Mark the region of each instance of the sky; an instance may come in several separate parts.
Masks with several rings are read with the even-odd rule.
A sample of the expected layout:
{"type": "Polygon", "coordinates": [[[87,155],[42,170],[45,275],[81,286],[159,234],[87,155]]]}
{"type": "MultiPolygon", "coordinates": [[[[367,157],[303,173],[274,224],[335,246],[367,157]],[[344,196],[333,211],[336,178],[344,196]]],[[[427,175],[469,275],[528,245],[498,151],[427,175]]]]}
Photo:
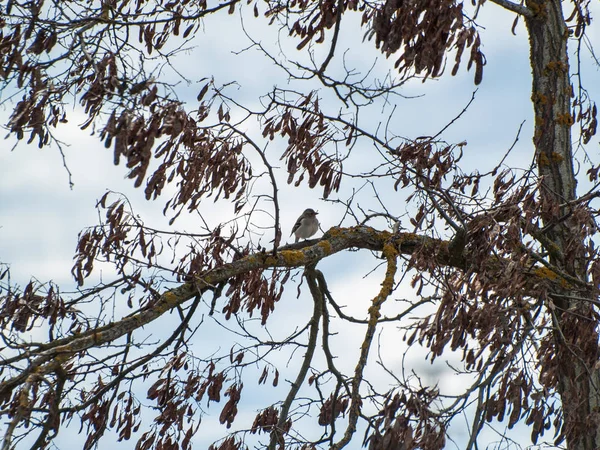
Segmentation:
{"type": "MultiPolygon", "coordinates": [[[[66,165],[72,174],[73,188],[57,147],[41,149],[7,137],[0,146],[0,262],[10,265],[12,283],[23,286],[33,277],[41,282],[52,281],[68,290],[74,287],[70,273],[78,232],[97,223],[96,201],[108,190],[125,193],[137,213],[147,224],[169,230],[168,217],[162,216],[163,200],[146,201],[142,190],[134,189],[124,166],[113,166],[112,150],[106,150],[97,137],[79,129],[84,117],[78,106],[72,106],[69,124],[56,130],[56,135],[62,142],[66,165]]],[[[377,105],[360,112],[365,124],[375,126],[395,107],[390,125],[397,135],[411,137],[435,134],[464,109],[476,89],[474,104],[441,136],[448,142],[468,142],[462,166],[465,171],[490,169],[514,142],[520,124],[525,122],[518,142],[506,162],[508,166],[526,168],[531,163],[533,114],[530,98],[531,86],[527,36],[521,23],[514,37],[510,32],[514,16],[489,2],[480,11],[478,22],[487,61],[482,84],[476,88],[464,61],[457,76],[446,73],[441,79],[409,82],[400,92],[411,99],[396,98],[391,105],[377,105]]],[[[176,72],[167,70],[160,74],[163,80],[177,83],[177,93],[190,109],[196,106],[196,96],[203,85],[202,78],[213,75],[217,83],[238,82],[232,89],[238,100],[258,107],[261,97],[275,85],[289,86],[286,76],[255,50],[238,53],[250,44],[239,29],[239,17],[221,16],[207,19],[193,42],[194,48],[177,58],[174,65],[190,82],[183,81],[176,72]]],[[[336,299],[347,306],[346,312],[364,316],[369,301],[378,291],[383,269],[372,271],[378,262],[361,254],[349,253],[326,259],[318,267],[326,274],[330,290],[336,299]]],[[[283,234],[286,240],[298,215],[306,207],[317,208],[323,231],[341,222],[344,210],[341,205],[325,201],[319,189],[295,188],[286,184],[287,174],[282,171],[277,174],[280,191],[283,234]]],[[[281,336],[310,315],[310,298],[305,288],[298,299],[293,286],[284,296],[271,321],[270,331],[281,336]]],[[[364,70],[377,58],[377,71],[390,64],[350,26],[344,25],[341,41],[348,50],[345,63],[364,70]]],[[[465,384],[449,373],[443,360],[430,365],[417,350],[408,355],[409,365],[428,383],[450,391],[465,384]]],[[[362,338],[362,331],[334,320],[339,337],[333,340],[341,365],[351,370],[362,338]]],[[[248,386],[238,421],[248,426],[269,395],[275,401],[285,395],[289,384],[281,382],[277,390],[248,386]]],[[[193,344],[204,349],[227,349],[234,341],[219,324],[207,320],[205,329],[193,344]]],[[[392,327],[383,327],[381,357],[389,366],[400,371],[402,359],[397,347],[404,333],[392,327]]],[[[278,54],[276,30],[261,21],[246,18],[244,25],[249,35],[278,54]]],[[[211,426],[217,419],[220,408],[210,408],[212,415],[203,418],[203,429],[194,442],[201,447],[224,434],[223,428],[211,426]]],[[[231,218],[232,207],[209,201],[202,203],[203,213],[216,222],[231,218]]],[[[406,212],[405,197],[383,186],[386,203],[398,217],[406,212]]],[[[176,221],[173,230],[192,233],[199,228],[197,215],[189,214],[176,221]]],[[[588,88],[597,91],[598,70],[587,55],[584,64],[588,88]]],[[[364,145],[354,150],[365,154],[348,163],[347,170],[358,170],[365,164],[371,164],[370,149],[364,145]]],[[[65,449],[78,440],[76,424],[56,441],[57,448],[65,449]]],[[[159,340],[175,318],[165,316],[157,328],[146,331],[152,339],[159,340]]],[[[463,424],[455,424],[449,432],[458,449],[467,441],[463,424]]],[[[283,354],[273,358],[289,368],[288,376],[293,378],[299,359],[283,354]]],[[[338,198],[344,200],[363,185],[359,181],[344,181],[338,198]]],[[[365,209],[373,205],[373,191],[364,186],[355,199],[365,209]]],[[[529,431],[516,427],[510,436],[525,446],[529,441],[529,431]]],[[[278,165],[282,149],[277,142],[268,148],[267,155],[278,165]]],[[[498,439],[491,428],[482,433],[481,446],[498,439]]],[[[0,124],[6,124],[10,113],[10,104],[0,107],[0,124]]],[[[286,40],[281,48],[293,58],[302,58],[286,40]]],[[[414,292],[395,292],[394,300],[415,299],[414,292]]],[[[325,106],[333,111],[340,106],[326,102],[329,94],[323,93],[325,106]]],[[[113,273],[106,266],[98,276],[108,279],[113,273]]],[[[591,28],[590,41],[600,44],[598,33],[591,28]]],[[[387,228],[386,221],[378,221],[373,226],[387,228]]],[[[261,242],[266,246],[271,238],[267,232],[261,242]]],[[[597,152],[597,137],[588,148],[597,152]]],[[[259,135],[257,128],[250,125],[248,131],[259,135]]],[[[316,57],[322,56],[324,48],[316,49],[316,57]]],[[[355,225],[347,217],[343,225],[355,225]]],[[[457,361],[457,355],[449,355],[449,361],[457,361]]]]}

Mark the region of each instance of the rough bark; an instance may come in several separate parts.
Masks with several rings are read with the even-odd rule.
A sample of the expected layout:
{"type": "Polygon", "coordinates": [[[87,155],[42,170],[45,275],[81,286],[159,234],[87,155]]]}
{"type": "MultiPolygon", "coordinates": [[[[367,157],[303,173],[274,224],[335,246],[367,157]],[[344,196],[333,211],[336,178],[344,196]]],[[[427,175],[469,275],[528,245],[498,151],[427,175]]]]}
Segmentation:
{"type": "MultiPolygon", "coordinates": [[[[532,98],[535,114],[535,128],[534,139],[537,168],[540,179],[540,197],[545,235],[553,243],[546,248],[552,263],[570,275],[584,281],[586,276],[584,235],[582,231],[583,218],[574,209],[572,201],[576,199],[576,182],[573,164],[571,129],[573,122],[570,110],[572,88],[570,83],[567,44],[569,33],[564,17],[561,0],[528,0],[525,5],[534,13],[526,21],[530,37],[530,55],[533,74],[532,98]]],[[[590,450],[600,448],[600,431],[598,427],[599,388],[597,319],[592,306],[594,294],[568,285],[556,287],[548,302],[548,307],[553,311],[555,356],[543,370],[557,374],[554,380],[562,401],[563,411],[563,432],[570,449],[590,450]]]]}

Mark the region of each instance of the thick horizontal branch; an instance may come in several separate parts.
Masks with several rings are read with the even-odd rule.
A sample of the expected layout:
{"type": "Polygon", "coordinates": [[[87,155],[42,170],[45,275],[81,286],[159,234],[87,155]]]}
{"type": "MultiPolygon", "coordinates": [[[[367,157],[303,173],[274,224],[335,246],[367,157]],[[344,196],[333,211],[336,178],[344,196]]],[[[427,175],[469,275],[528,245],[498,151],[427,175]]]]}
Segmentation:
{"type": "MultiPolygon", "coordinates": [[[[183,304],[194,297],[214,288],[220,283],[247,272],[278,267],[298,268],[313,264],[331,255],[351,248],[382,251],[386,242],[394,245],[399,254],[411,255],[416,251],[425,251],[430,254],[436,264],[464,270],[468,269],[468,261],[464,254],[455,254],[449,241],[440,240],[412,233],[392,233],[363,226],[349,228],[332,228],[320,239],[315,239],[280,248],[276,253],[266,251],[250,255],[235,261],[213,269],[206,273],[197,275],[195,279],[163,293],[157,301],[146,309],[116,322],[76,335],[71,336],[52,342],[32,360],[28,367],[18,375],[0,384],[0,398],[12,391],[15,387],[23,383],[32,372],[42,375],[55,371],[75,354],[94,347],[99,347],[114,341],[139,328],[152,322],[167,312],[183,304]]],[[[528,286],[524,290],[535,293],[542,284],[557,284],[563,286],[569,282],[545,267],[530,269],[527,273],[528,286]]],[[[486,271],[500,271],[505,265],[498,259],[487,263],[486,271]]]]}
{"type": "Polygon", "coordinates": [[[530,9],[525,6],[521,5],[508,0],[490,0],[491,2],[496,4],[508,10],[516,13],[528,18],[532,18],[534,14],[530,9]]]}

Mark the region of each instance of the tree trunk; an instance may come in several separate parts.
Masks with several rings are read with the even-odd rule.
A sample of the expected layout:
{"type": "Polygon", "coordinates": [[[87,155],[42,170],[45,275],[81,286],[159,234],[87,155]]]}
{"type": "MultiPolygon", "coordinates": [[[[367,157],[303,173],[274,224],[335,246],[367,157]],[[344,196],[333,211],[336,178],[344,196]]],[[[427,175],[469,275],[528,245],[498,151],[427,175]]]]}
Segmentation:
{"type": "MultiPolygon", "coordinates": [[[[582,281],[586,280],[585,249],[585,218],[572,202],[577,198],[571,139],[571,128],[573,121],[570,111],[572,88],[570,84],[567,48],[568,30],[564,19],[561,0],[527,0],[526,5],[534,14],[525,20],[530,36],[530,54],[533,77],[532,97],[535,113],[535,128],[534,139],[536,160],[540,183],[541,215],[546,236],[551,243],[546,250],[550,256],[550,263],[565,273],[582,281]]],[[[597,318],[592,305],[595,295],[572,283],[565,282],[564,287],[549,293],[547,303],[553,315],[554,354],[541,370],[551,378],[561,397],[563,410],[563,431],[569,449],[594,450],[600,448],[599,414],[600,380],[598,368],[598,336],[596,332],[597,318]]]]}

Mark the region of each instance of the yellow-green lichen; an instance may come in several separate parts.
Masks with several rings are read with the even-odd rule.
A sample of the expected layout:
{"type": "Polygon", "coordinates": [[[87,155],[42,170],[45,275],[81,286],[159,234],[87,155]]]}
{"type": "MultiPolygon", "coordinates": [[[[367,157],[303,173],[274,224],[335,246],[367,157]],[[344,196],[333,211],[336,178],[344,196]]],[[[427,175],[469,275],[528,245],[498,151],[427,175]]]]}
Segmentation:
{"type": "Polygon", "coordinates": [[[378,295],[372,300],[372,304],[369,310],[369,325],[372,326],[376,324],[381,315],[380,310],[381,306],[393,291],[394,283],[394,277],[397,270],[397,257],[398,253],[396,249],[390,242],[384,244],[383,253],[387,260],[387,268],[385,277],[382,283],[382,286],[378,295]]]}
{"type": "Polygon", "coordinates": [[[58,364],[62,364],[66,362],[70,359],[71,355],[67,353],[60,353],[54,356],[54,362],[58,364]]]}
{"type": "Polygon", "coordinates": [[[543,3],[539,3],[531,2],[527,5],[529,9],[529,11],[530,9],[534,16],[539,19],[547,17],[547,13],[545,5],[543,3]]]}
{"type": "Polygon", "coordinates": [[[551,61],[546,65],[545,70],[546,73],[552,72],[567,73],[568,71],[568,65],[561,61],[551,61]]]}
{"type": "Polygon", "coordinates": [[[375,304],[370,307],[368,311],[369,315],[369,319],[368,323],[371,327],[372,326],[376,324],[381,315],[380,311],[381,303],[377,304],[375,304]]]}
{"type": "Polygon", "coordinates": [[[279,258],[271,254],[267,255],[266,255],[263,260],[264,264],[268,266],[274,266],[278,265],[279,261],[279,258]]]}
{"type": "Polygon", "coordinates": [[[327,255],[331,254],[332,249],[331,244],[328,240],[323,240],[325,241],[321,241],[316,245],[323,251],[325,255],[327,255]]]}
{"type": "Polygon", "coordinates": [[[564,157],[560,153],[556,152],[552,152],[549,154],[543,152],[538,155],[537,159],[539,167],[547,167],[553,164],[557,164],[563,161],[564,157]]]}
{"type": "Polygon", "coordinates": [[[549,280],[553,282],[558,282],[564,287],[568,287],[569,284],[568,281],[563,278],[558,274],[552,270],[546,267],[538,267],[533,270],[534,275],[540,278],[549,280]]]}
{"type": "Polygon", "coordinates": [[[538,166],[541,167],[548,167],[550,164],[550,162],[546,154],[544,153],[540,153],[537,158],[538,166]]]}
{"type": "Polygon", "coordinates": [[[162,295],[165,304],[169,305],[173,305],[177,303],[178,298],[173,292],[169,291],[167,291],[162,295]]]}
{"type": "Polygon", "coordinates": [[[537,104],[544,105],[548,102],[548,97],[543,94],[535,92],[534,95],[533,93],[531,98],[533,103],[537,104]]]}
{"type": "Polygon", "coordinates": [[[305,262],[306,259],[304,253],[300,250],[286,250],[278,252],[280,256],[284,261],[286,266],[295,266],[300,265],[305,262]]]}
{"type": "Polygon", "coordinates": [[[391,239],[393,236],[393,235],[390,231],[386,230],[381,230],[383,231],[377,231],[378,234],[383,238],[387,240],[391,239]]]}
{"type": "Polygon", "coordinates": [[[554,281],[558,279],[559,279],[559,275],[550,269],[546,267],[539,267],[534,270],[535,275],[541,278],[545,278],[554,281]]]}
{"type": "Polygon", "coordinates": [[[573,116],[569,113],[564,113],[566,114],[558,114],[557,117],[556,122],[560,125],[571,126],[575,123],[574,122],[573,116]]]}
{"type": "Polygon", "coordinates": [[[327,237],[338,237],[343,235],[345,230],[346,229],[344,229],[337,227],[332,227],[326,232],[327,237]]]}
{"type": "Polygon", "coordinates": [[[388,242],[388,243],[384,244],[383,249],[383,256],[387,258],[388,260],[388,264],[395,264],[395,259],[398,254],[398,252],[395,246],[388,242]]]}

